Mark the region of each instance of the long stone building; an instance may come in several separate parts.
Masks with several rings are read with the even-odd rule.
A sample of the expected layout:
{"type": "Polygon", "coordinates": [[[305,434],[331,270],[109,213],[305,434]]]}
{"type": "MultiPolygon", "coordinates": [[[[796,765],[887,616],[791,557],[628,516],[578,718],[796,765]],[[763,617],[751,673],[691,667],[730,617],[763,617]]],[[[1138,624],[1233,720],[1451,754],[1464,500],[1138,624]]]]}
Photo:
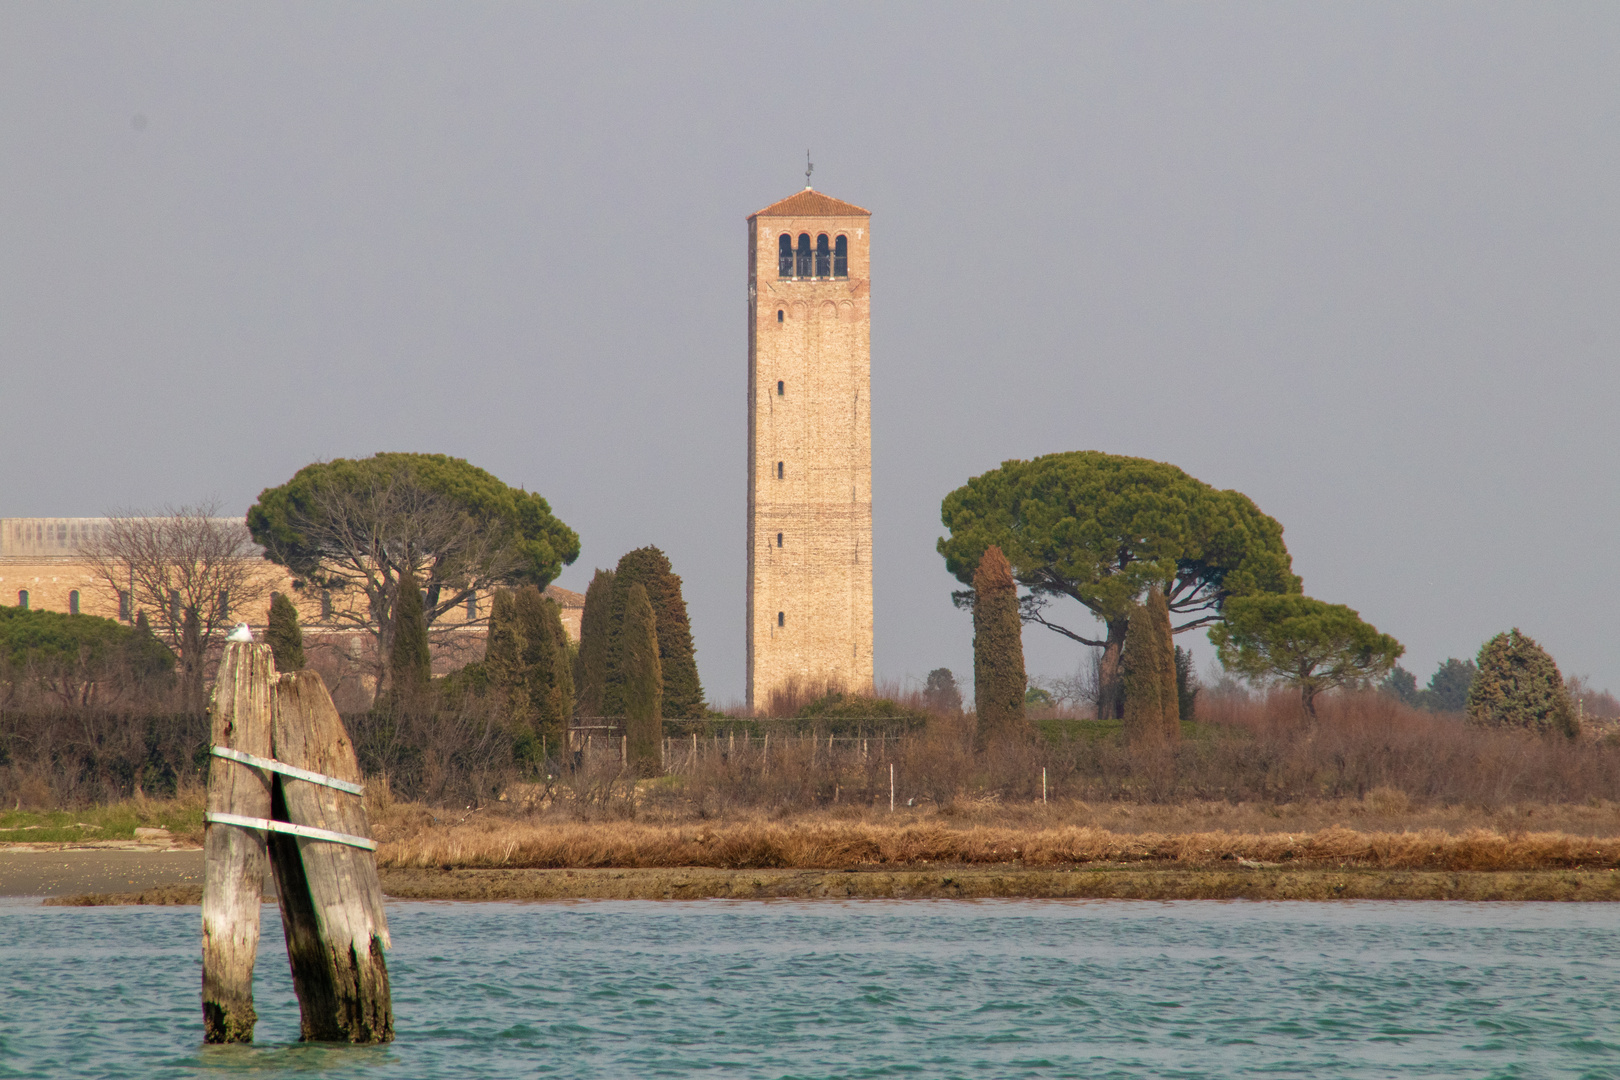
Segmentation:
{"type": "Polygon", "coordinates": [[[857,691],[869,689],[873,679],[873,628],[870,394],[870,211],[807,188],[749,217],[747,702],[751,709],[770,709],[772,695],[794,687],[838,686],[857,691]]]}
{"type": "MultiPolygon", "coordinates": [[[[118,590],[96,576],[90,563],[79,552],[107,527],[106,518],[0,518],[0,604],[73,614],[88,614],[132,623],[136,614],[126,590],[118,590]]],[[[333,615],[354,600],[294,588],[292,577],[285,568],[258,557],[253,561],[265,589],[286,593],[298,607],[301,623],[308,629],[340,633],[347,624],[333,615]]],[[[583,595],[551,585],[546,593],[561,606],[563,623],[571,636],[577,641],[583,607],[583,595]]],[[[440,626],[467,625],[481,633],[482,619],[488,615],[490,597],[476,596],[473,603],[440,616],[440,626]]],[[[259,629],[267,621],[267,602],[255,610],[232,611],[232,617],[259,629]]]]}

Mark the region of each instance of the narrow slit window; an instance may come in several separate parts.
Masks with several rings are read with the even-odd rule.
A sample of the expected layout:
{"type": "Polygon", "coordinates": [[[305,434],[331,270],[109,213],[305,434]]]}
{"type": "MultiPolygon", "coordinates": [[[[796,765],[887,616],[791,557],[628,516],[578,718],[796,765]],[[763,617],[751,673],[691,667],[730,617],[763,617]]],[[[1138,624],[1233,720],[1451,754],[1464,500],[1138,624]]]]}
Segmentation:
{"type": "Polygon", "coordinates": [[[777,392],[778,396],[785,396],[785,382],[782,380],[778,380],[777,385],[777,392]]]}
{"type": "Polygon", "coordinates": [[[782,627],[785,626],[785,612],[778,611],[778,627],[782,627]]]}
{"type": "Polygon", "coordinates": [[[331,620],[333,611],[332,595],[330,590],[322,590],[320,597],[320,613],[322,620],[331,620]]]}
{"type": "Polygon", "coordinates": [[[29,609],[29,591],[25,589],[18,592],[18,607],[25,610],[29,609]]]}
{"type": "Polygon", "coordinates": [[[777,464],[777,479],[784,479],[784,462],[780,461],[777,464]]]}
{"type": "Polygon", "coordinates": [[[776,535],[776,545],[779,549],[783,547],[783,533],[779,531],[776,535]]]}
{"type": "Polygon", "coordinates": [[[819,234],[816,244],[815,276],[819,278],[830,278],[832,274],[832,256],[829,244],[829,237],[825,234],[819,234]]]}
{"type": "Polygon", "coordinates": [[[812,258],[811,239],[807,233],[801,233],[798,238],[798,243],[796,263],[796,276],[802,278],[810,278],[812,274],[812,258]]]}
{"type": "Polygon", "coordinates": [[[71,590],[69,596],[69,614],[76,615],[80,614],[80,592],[77,590],[71,590]]]}
{"type": "Polygon", "coordinates": [[[784,233],[779,238],[778,266],[779,277],[788,278],[793,276],[794,262],[793,241],[789,234],[784,233]]]}
{"type": "Polygon", "coordinates": [[[779,309],[776,314],[776,321],[781,324],[784,320],[784,311],[781,309],[779,309]]]}
{"type": "Polygon", "coordinates": [[[834,249],[833,266],[833,277],[838,278],[848,278],[848,237],[840,235],[836,240],[834,249]]]}

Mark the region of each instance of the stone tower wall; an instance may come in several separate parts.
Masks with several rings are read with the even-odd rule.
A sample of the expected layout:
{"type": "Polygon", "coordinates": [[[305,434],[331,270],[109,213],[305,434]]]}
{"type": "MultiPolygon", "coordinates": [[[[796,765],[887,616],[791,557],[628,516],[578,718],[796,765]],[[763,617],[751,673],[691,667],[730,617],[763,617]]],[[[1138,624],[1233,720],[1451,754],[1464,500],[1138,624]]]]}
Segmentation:
{"type": "Polygon", "coordinates": [[[870,218],[862,210],[806,191],[842,212],[831,215],[772,211],[811,200],[796,196],[750,218],[748,638],[748,706],[766,710],[774,690],[832,684],[852,690],[869,690],[873,679],[873,636],[870,397],[870,218]],[[849,238],[848,278],[784,279],[778,275],[778,238],[782,234],[849,238]]]}

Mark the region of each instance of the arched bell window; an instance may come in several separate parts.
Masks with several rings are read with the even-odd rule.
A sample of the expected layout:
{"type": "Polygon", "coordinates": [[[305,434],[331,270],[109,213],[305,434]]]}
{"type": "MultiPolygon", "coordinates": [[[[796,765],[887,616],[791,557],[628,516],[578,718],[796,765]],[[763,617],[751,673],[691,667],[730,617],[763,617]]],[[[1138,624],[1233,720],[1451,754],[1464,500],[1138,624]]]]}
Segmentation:
{"type": "Polygon", "coordinates": [[[819,278],[830,278],[832,274],[832,256],[828,236],[820,233],[816,243],[815,276],[819,278]]]}
{"type": "Polygon", "coordinates": [[[784,232],[779,238],[778,267],[779,277],[787,278],[793,276],[794,261],[792,237],[784,232]]]}
{"type": "Polygon", "coordinates": [[[69,592],[69,613],[72,615],[80,615],[80,593],[77,589],[69,592]]]}
{"type": "Polygon", "coordinates": [[[18,592],[18,607],[25,610],[29,609],[29,603],[30,599],[28,590],[25,589],[18,592]]]}
{"type": "Polygon", "coordinates": [[[840,235],[836,240],[834,249],[833,262],[833,277],[838,278],[848,278],[848,241],[847,236],[840,235]]]}
{"type": "Polygon", "coordinates": [[[795,273],[797,277],[808,278],[812,276],[812,258],[811,239],[807,233],[801,233],[798,238],[798,243],[795,273]]]}

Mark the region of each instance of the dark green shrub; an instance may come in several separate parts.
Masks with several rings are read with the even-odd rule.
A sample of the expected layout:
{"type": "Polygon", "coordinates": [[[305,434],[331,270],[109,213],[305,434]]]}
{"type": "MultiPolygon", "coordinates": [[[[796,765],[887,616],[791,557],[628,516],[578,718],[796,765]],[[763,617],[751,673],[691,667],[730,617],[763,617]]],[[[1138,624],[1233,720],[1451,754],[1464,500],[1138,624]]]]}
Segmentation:
{"type": "Polygon", "coordinates": [[[1513,628],[1510,632],[1496,635],[1481,648],[1478,660],[1478,672],[1472,682],[1467,701],[1467,713],[1469,722],[1482,725],[1520,728],[1541,733],[1557,733],[1573,738],[1580,732],[1563,679],[1552,657],[1532,639],[1513,628]]]}

